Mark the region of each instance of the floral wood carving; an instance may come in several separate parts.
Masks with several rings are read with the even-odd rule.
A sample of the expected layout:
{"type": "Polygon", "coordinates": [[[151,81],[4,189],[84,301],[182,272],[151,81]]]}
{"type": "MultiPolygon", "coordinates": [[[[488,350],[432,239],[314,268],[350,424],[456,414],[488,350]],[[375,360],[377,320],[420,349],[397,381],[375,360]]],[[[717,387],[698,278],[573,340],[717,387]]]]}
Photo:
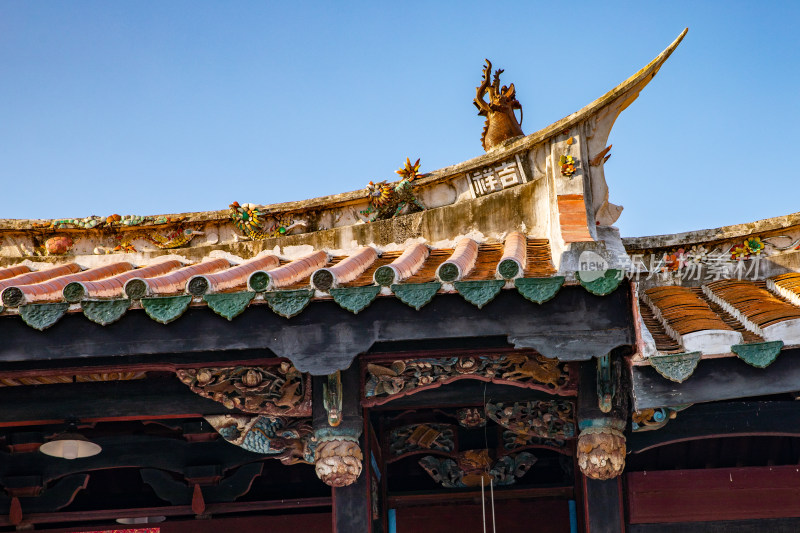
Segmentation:
{"type": "Polygon", "coordinates": [[[575,429],[574,410],[572,402],[564,400],[542,400],[509,404],[488,402],[485,409],[487,416],[508,431],[503,433],[505,449],[512,449],[536,443],[563,446],[565,440],[575,436],[575,429]]]}
{"type": "Polygon", "coordinates": [[[472,379],[536,389],[560,395],[574,395],[574,385],[568,366],[555,360],[536,354],[513,353],[493,356],[488,355],[423,359],[415,360],[398,360],[387,365],[367,364],[366,372],[365,399],[362,403],[366,406],[383,404],[393,399],[443,385],[461,379],[472,379]]]}
{"type": "Polygon", "coordinates": [[[285,464],[307,463],[314,464],[315,444],[310,419],[291,419],[280,417],[233,415],[215,415],[204,417],[225,440],[246,450],[254,452],[273,456],[285,464]]]}
{"type": "Polygon", "coordinates": [[[481,140],[483,148],[488,151],[495,146],[500,144],[508,139],[522,135],[521,120],[518,122],[514,113],[515,108],[522,111],[522,106],[516,98],[514,84],[500,87],[500,74],[505,70],[501,69],[495,70],[493,78],[490,82],[492,64],[487,58],[481,84],[476,90],[476,96],[473,103],[479,110],[479,115],[486,118],[481,140]],[[487,103],[484,98],[488,92],[489,102],[487,103]]]}
{"type": "Polygon", "coordinates": [[[196,393],[202,396],[219,402],[229,409],[235,408],[248,413],[276,416],[305,417],[311,415],[311,393],[310,378],[301,374],[291,363],[284,362],[278,365],[267,367],[230,367],[183,369],[177,371],[178,378],[196,393]]]}

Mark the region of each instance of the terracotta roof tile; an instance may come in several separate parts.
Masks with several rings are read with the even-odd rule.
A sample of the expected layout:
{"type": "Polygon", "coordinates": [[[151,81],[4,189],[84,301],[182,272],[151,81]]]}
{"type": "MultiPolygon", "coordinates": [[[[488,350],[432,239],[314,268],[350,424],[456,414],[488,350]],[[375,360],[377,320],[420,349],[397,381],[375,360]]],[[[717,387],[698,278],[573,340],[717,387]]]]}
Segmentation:
{"type": "Polygon", "coordinates": [[[706,330],[732,330],[709,306],[707,302],[690,288],[679,286],[654,287],[645,291],[645,301],[655,307],[652,312],[664,322],[668,332],[670,328],[680,335],[706,330]]]}
{"type": "Polygon", "coordinates": [[[800,309],[780,299],[761,286],[751,281],[735,280],[719,280],[703,286],[704,293],[742,322],[749,329],[759,334],[764,334],[759,330],[781,322],[794,319],[800,319],[800,309]]]}
{"type": "Polygon", "coordinates": [[[127,281],[136,277],[147,278],[161,275],[181,267],[182,263],[177,260],[169,260],[159,262],[149,266],[127,271],[111,277],[97,281],[74,281],[64,287],[62,293],[66,301],[75,302],[85,299],[106,298],[120,298],[125,296],[124,287],[127,281]]]}
{"type": "Polygon", "coordinates": [[[766,281],[766,285],[768,289],[779,295],[796,306],[800,306],[800,273],[793,272],[773,277],[766,281]]]}
{"type": "Polygon", "coordinates": [[[47,269],[20,275],[4,280],[0,281],[0,291],[13,285],[25,285],[39,283],[50,279],[69,274],[76,273],[81,271],[81,267],[75,263],[68,263],[47,269]]]}
{"type": "Polygon", "coordinates": [[[340,284],[345,284],[354,280],[363,273],[371,265],[378,259],[378,253],[373,247],[362,247],[358,251],[330,267],[325,267],[314,272],[311,277],[313,287],[322,291],[326,291],[340,284]]]}
{"type": "Polygon", "coordinates": [[[279,258],[274,255],[267,255],[246,261],[239,265],[217,272],[205,274],[198,274],[189,279],[185,290],[194,296],[198,297],[208,293],[214,293],[246,289],[248,280],[251,274],[257,271],[277,268],[280,264],[279,258]]]}
{"type": "MultiPolygon", "coordinates": [[[[62,299],[62,291],[70,282],[96,281],[134,268],[132,264],[127,262],[121,262],[85,270],[86,271],[60,276],[36,283],[24,285],[14,284],[4,289],[2,295],[3,303],[11,308],[28,303],[58,301],[62,299]]],[[[9,282],[19,278],[12,278],[9,282]]]]}
{"type": "Polygon", "coordinates": [[[185,289],[185,285],[193,276],[203,274],[216,272],[228,268],[230,264],[228,260],[220,258],[203,262],[185,267],[161,276],[146,278],[137,277],[127,281],[125,285],[125,292],[132,299],[140,299],[146,296],[176,294],[182,293],[185,289]]]}
{"type": "Polygon", "coordinates": [[[4,268],[0,269],[0,281],[31,272],[31,270],[28,266],[24,265],[17,265],[12,267],[4,268]]]}
{"type": "Polygon", "coordinates": [[[478,256],[479,247],[476,241],[467,237],[463,237],[457,243],[452,255],[447,260],[440,264],[436,272],[436,276],[440,281],[447,282],[457,281],[468,276],[474,267],[478,256]]]}

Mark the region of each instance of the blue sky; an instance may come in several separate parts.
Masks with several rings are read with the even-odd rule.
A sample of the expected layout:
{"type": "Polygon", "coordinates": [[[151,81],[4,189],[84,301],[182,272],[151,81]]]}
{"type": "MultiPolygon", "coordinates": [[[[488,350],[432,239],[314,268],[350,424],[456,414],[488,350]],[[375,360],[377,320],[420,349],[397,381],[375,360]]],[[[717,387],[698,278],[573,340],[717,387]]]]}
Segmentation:
{"type": "Polygon", "coordinates": [[[613,202],[626,206],[618,225],[626,236],[677,232],[751,221],[800,211],[800,172],[797,168],[800,114],[800,2],[435,2],[313,2],[105,1],[34,2],[0,1],[0,178],[2,185],[1,218],[51,218],[113,214],[151,214],[224,209],[233,201],[268,204],[360,189],[370,180],[390,178],[406,156],[422,158],[423,172],[479,156],[482,121],[471,102],[485,56],[505,71],[503,83],[514,82],[524,110],[523,130],[529,134],[579,109],[628,77],[662,51],[687,26],[690,34],[635,103],[623,113],[611,133],[612,157],[605,167],[613,202]]]}

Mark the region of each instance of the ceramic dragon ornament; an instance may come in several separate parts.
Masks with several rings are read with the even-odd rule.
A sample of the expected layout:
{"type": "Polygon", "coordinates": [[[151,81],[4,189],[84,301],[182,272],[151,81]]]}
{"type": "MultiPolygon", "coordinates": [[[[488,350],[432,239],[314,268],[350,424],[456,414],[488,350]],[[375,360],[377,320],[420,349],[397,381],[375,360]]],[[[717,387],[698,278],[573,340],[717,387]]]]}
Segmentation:
{"type": "Polygon", "coordinates": [[[481,140],[483,148],[487,151],[509,139],[523,135],[521,126],[522,118],[522,107],[515,95],[515,88],[513,83],[509,86],[500,86],[500,74],[505,71],[501,69],[496,70],[490,83],[492,64],[487,58],[483,73],[483,77],[481,85],[477,87],[474,104],[479,110],[479,115],[486,118],[481,140]],[[520,121],[517,121],[514,110],[520,109],[520,121]],[[489,98],[488,102],[483,98],[488,94],[489,98]]]}

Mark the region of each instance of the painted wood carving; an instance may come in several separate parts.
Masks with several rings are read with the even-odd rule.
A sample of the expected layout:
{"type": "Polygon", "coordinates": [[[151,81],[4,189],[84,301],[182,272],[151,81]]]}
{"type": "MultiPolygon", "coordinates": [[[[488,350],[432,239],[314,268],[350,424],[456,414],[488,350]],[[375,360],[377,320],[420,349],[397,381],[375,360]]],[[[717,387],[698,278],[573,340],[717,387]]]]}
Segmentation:
{"type": "Polygon", "coordinates": [[[291,363],[284,362],[274,366],[242,367],[215,367],[177,370],[177,375],[182,382],[190,387],[192,391],[202,396],[219,402],[229,409],[238,409],[244,412],[262,415],[304,417],[311,416],[311,395],[310,378],[301,374],[291,363]]]}
{"type": "Polygon", "coordinates": [[[365,399],[362,403],[367,406],[383,404],[393,399],[463,379],[472,379],[536,389],[559,395],[575,395],[569,367],[556,361],[537,354],[507,354],[422,359],[416,360],[399,360],[386,364],[367,364],[366,370],[365,399]]]}
{"type": "Polygon", "coordinates": [[[575,429],[574,410],[572,402],[561,400],[541,401],[520,402],[509,404],[488,402],[486,406],[486,413],[489,418],[504,428],[503,437],[505,449],[513,449],[536,444],[543,444],[559,447],[563,446],[566,439],[575,437],[575,429]]]}
{"type": "Polygon", "coordinates": [[[470,450],[460,453],[454,459],[430,456],[425,456],[418,462],[428,474],[445,488],[463,488],[489,485],[490,479],[495,486],[504,486],[514,484],[517,479],[525,475],[536,462],[537,458],[528,452],[503,456],[493,462],[490,457],[489,450],[470,450]]]}
{"type": "Polygon", "coordinates": [[[236,415],[214,415],[204,417],[226,441],[252,452],[273,456],[285,464],[307,463],[314,464],[315,442],[310,421],[309,419],[291,419],[279,417],[236,415]]]}

